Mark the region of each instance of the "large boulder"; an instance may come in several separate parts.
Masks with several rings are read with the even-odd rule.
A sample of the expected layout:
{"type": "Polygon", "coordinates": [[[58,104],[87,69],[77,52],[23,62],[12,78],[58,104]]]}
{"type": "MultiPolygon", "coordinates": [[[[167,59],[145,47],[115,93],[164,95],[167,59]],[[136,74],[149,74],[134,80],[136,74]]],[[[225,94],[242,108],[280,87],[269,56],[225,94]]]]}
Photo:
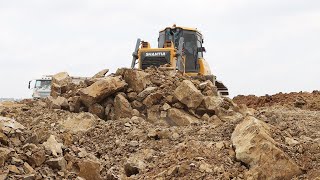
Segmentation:
{"type": "Polygon", "coordinates": [[[115,119],[126,118],[131,118],[132,116],[132,110],[133,110],[130,104],[126,98],[123,95],[119,94],[115,97],[114,103],[115,117],[115,119]]]}
{"type": "Polygon", "coordinates": [[[83,160],[78,163],[79,169],[79,176],[88,180],[100,180],[102,179],[100,175],[100,163],[92,160],[83,160]]]}
{"type": "Polygon", "coordinates": [[[206,96],[203,101],[204,105],[207,110],[214,111],[223,103],[223,99],[219,96],[206,96]]]}
{"type": "Polygon", "coordinates": [[[197,123],[198,121],[199,120],[195,117],[182,110],[174,108],[172,108],[168,110],[167,121],[169,125],[181,126],[185,126],[190,124],[191,123],[197,123]]]}
{"type": "Polygon", "coordinates": [[[99,118],[104,119],[105,115],[105,108],[101,105],[96,103],[92,105],[89,107],[89,112],[98,116],[99,118]]]}
{"type": "Polygon", "coordinates": [[[73,114],[68,117],[63,119],[60,121],[59,122],[62,126],[65,129],[74,133],[80,132],[84,132],[95,126],[98,122],[96,118],[91,114],[86,112],[84,112],[77,114],[73,114]]]}
{"type": "Polygon", "coordinates": [[[143,90],[143,91],[138,94],[137,99],[137,100],[142,101],[149,95],[154,92],[159,88],[155,87],[147,87],[147,88],[143,90]]]}
{"type": "Polygon", "coordinates": [[[105,98],[123,89],[127,84],[119,77],[106,77],[96,82],[90,86],[79,91],[81,100],[87,107],[90,107],[92,104],[97,103],[101,101],[105,98]]]}
{"type": "Polygon", "coordinates": [[[174,94],[175,98],[179,100],[181,103],[185,104],[188,108],[192,108],[194,109],[198,107],[201,104],[204,97],[201,93],[194,85],[191,81],[187,80],[185,80],[175,89],[174,94]]]}
{"type": "Polygon", "coordinates": [[[150,108],[153,105],[158,103],[163,96],[162,93],[158,92],[154,92],[156,93],[152,93],[146,97],[143,101],[143,103],[146,107],[150,108]]]}
{"type": "Polygon", "coordinates": [[[92,77],[93,79],[96,78],[101,78],[105,77],[105,76],[109,71],[109,69],[104,69],[102,70],[97,73],[92,77]]]}
{"type": "Polygon", "coordinates": [[[131,69],[125,69],[123,73],[123,76],[125,80],[128,84],[128,87],[132,89],[136,92],[139,93],[143,91],[149,83],[150,82],[149,78],[149,74],[145,72],[137,70],[131,69]]]}
{"type": "Polygon", "coordinates": [[[296,163],[287,156],[283,151],[276,147],[275,142],[270,135],[270,127],[265,123],[251,116],[247,116],[240,124],[238,124],[233,133],[231,139],[234,146],[236,154],[236,158],[249,166],[249,172],[247,173],[247,177],[253,179],[291,179],[293,176],[300,175],[302,172],[296,163]]]}
{"type": "Polygon", "coordinates": [[[55,98],[51,96],[49,96],[48,99],[48,107],[51,109],[60,109],[69,110],[69,104],[67,99],[63,97],[59,96],[55,98]]]}
{"type": "Polygon", "coordinates": [[[53,74],[51,85],[51,96],[56,97],[57,97],[62,94],[67,92],[68,86],[72,81],[72,79],[67,72],[61,72],[54,75],[53,74]]]}

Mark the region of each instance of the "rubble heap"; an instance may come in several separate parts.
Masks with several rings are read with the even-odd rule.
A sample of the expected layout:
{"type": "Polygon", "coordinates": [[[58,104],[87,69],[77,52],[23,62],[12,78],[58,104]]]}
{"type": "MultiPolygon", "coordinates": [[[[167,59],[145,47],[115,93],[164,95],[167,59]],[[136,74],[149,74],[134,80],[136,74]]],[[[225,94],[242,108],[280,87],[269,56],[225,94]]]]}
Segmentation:
{"type": "Polygon", "coordinates": [[[217,89],[211,81],[204,78],[191,79],[169,68],[163,67],[159,68],[150,68],[145,71],[130,69],[119,69],[116,73],[105,77],[96,75],[91,78],[84,81],[77,86],[71,82],[70,77],[67,73],[59,73],[53,76],[53,87],[63,87],[63,91],[58,88],[52,88],[52,96],[48,100],[48,105],[53,109],[61,109],[68,110],[72,112],[89,112],[96,115],[100,118],[106,120],[114,120],[124,118],[131,118],[134,116],[141,117],[151,122],[158,122],[162,119],[171,125],[188,125],[191,123],[195,123],[200,119],[212,120],[213,115],[217,116],[229,113],[233,113],[233,108],[238,107],[229,99],[218,96],[217,89]]]}
{"type": "MultiPolygon", "coordinates": [[[[263,117],[254,110],[236,104],[230,99],[219,95],[216,88],[212,82],[202,77],[193,78],[187,77],[167,67],[161,67],[144,70],[120,69],[115,73],[105,76],[108,70],[104,70],[78,84],[73,84],[67,73],[59,73],[53,77],[52,97],[42,100],[25,100],[19,103],[0,105],[0,179],[99,179],[191,179],[290,179],[294,177],[306,177],[313,178],[317,177],[315,167],[320,164],[317,160],[300,163],[301,159],[309,157],[309,150],[301,157],[292,151],[287,151],[288,146],[281,141],[287,136],[286,131],[278,132],[276,128],[266,123],[270,118],[263,117]]],[[[320,144],[313,140],[314,154],[319,153],[318,148],[320,144]]],[[[292,128],[292,132],[298,129],[292,128]]]]}

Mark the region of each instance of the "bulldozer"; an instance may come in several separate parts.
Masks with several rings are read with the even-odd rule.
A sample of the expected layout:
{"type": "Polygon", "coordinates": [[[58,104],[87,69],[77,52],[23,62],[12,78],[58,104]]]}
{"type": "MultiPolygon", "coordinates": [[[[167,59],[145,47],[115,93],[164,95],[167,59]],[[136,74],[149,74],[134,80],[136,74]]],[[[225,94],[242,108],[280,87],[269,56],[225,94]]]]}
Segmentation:
{"type": "Polygon", "coordinates": [[[224,96],[229,95],[228,88],[221,82],[217,80],[215,75],[212,74],[210,68],[208,64],[205,60],[203,56],[204,52],[207,52],[203,46],[204,40],[202,34],[196,28],[180,27],[174,25],[171,27],[167,27],[159,32],[158,43],[158,48],[151,48],[150,43],[145,41],[141,41],[138,37],[136,44],[135,49],[132,55],[133,57],[132,61],[131,68],[135,68],[137,64],[139,69],[146,69],[151,66],[158,67],[168,64],[172,68],[183,73],[184,75],[193,77],[202,76],[209,80],[211,80],[217,88],[219,93],[224,96]]]}

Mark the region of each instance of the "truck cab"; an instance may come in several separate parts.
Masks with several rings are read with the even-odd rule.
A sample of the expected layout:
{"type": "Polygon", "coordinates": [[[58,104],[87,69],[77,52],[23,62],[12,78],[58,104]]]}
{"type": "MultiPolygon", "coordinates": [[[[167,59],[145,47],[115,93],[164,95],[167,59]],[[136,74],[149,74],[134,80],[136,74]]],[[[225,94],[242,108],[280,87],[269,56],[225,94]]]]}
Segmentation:
{"type": "Polygon", "coordinates": [[[36,79],[29,81],[29,83],[28,88],[33,90],[32,96],[34,99],[43,98],[50,96],[51,89],[51,85],[52,77],[50,76],[43,76],[42,78],[36,79]]]}

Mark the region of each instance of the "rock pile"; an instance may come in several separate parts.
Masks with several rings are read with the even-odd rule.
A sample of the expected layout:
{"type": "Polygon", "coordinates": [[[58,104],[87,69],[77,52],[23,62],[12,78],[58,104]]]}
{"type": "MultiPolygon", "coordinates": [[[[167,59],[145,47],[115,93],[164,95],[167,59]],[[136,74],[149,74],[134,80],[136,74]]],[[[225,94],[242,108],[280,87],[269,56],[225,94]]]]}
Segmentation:
{"type": "Polygon", "coordinates": [[[65,87],[63,88],[52,88],[52,94],[60,96],[48,97],[48,106],[54,109],[61,109],[68,110],[72,112],[89,112],[96,115],[100,118],[106,120],[112,120],[124,118],[130,118],[134,116],[141,117],[151,122],[159,122],[159,118],[171,125],[188,125],[191,123],[197,123],[199,119],[204,119],[209,120],[214,114],[216,118],[228,113],[233,113],[236,106],[230,99],[218,96],[217,89],[212,82],[203,78],[193,79],[185,77],[169,68],[163,67],[157,69],[152,67],[145,71],[130,69],[119,69],[116,73],[105,77],[96,75],[77,86],[70,81],[70,76],[65,73],[59,73],[53,76],[53,87],[65,87]],[[61,89],[66,89],[69,91],[61,91],[61,89]]]}
{"type": "Polygon", "coordinates": [[[120,69],[115,73],[105,76],[108,70],[104,70],[92,77],[75,84],[71,81],[67,73],[59,73],[53,77],[53,83],[52,96],[43,100],[25,100],[19,103],[8,106],[0,105],[0,179],[108,179],[112,180],[121,179],[290,179],[294,177],[317,177],[317,167],[320,163],[316,160],[320,145],[317,140],[312,140],[308,145],[312,146],[312,150],[307,150],[299,143],[303,140],[293,138],[293,134],[314,134],[318,127],[313,127],[312,133],[295,127],[289,128],[292,135],[266,123],[275,121],[272,116],[264,116],[256,111],[236,104],[229,98],[219,96],[213,83],[202,77],[190,78],[165,67],[144,70],[120,69]],[[300,164],[301,159],[309,159],[305,162],[300,164]],[[308,176],[300,175],[308,171],[308,176]],[[312,152],[315,158],[308,156],[312,152]],[[263,121],[256,119],[260,117],[263,121]]]}

